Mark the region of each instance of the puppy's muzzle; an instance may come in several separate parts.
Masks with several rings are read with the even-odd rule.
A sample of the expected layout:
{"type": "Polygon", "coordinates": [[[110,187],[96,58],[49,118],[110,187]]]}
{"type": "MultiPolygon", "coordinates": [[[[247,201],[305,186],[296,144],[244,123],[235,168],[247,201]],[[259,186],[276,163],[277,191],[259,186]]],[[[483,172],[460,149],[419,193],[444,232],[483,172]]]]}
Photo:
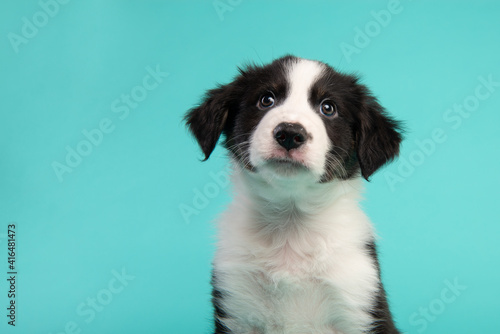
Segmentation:
{"type": "Polygon", "coordinates": [[[308,136],[306,131],[302,125],[298,123],[280,123],[273,131],[274,138],[279,145],[283,147],[288,151],[295,149],[299,147],[304,144],[307,140],[308,136]]]}

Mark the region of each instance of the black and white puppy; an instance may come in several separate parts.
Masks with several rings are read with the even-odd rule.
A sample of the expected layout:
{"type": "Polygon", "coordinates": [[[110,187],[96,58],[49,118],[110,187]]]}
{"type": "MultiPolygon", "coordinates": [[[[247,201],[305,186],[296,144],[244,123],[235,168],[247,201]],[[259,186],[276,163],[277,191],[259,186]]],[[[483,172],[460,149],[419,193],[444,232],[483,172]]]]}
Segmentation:
{"type": "Polygon", "coordinates": [[[401,140],[401,130],[398,122],[389,117],[367,88],[353,76],[342,74],[321,62],[286,56],[264,66],[250,66],[242,70],[232,83],[208,91],[201,105],[189,111],[184,119],[208,160],[221,134],[233,164],[234,200],[218,222],[218,246],[213,265],[213,302],[215,309],[215,334],[313,334],[399,333],[393,322],[381,281],[372,225],[359,206],[363,185],[362,178],[368,179],[375,171],[398,154],[401,140]]]}

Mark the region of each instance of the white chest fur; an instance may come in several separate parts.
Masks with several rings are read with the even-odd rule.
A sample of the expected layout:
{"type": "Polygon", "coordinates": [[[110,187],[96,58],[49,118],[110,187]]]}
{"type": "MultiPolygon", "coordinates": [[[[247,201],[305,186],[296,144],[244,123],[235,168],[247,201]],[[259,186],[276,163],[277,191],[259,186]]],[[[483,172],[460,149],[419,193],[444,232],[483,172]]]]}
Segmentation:
{"type": "Polygon", "coordinates": [[[214,262],[214,271],[218,289],[223,292],[222,306],[229,316],[222,321],[235,333],[262,334],[302,334],[306,333],[329,334],[341,334],[361,333],[368,328],[372,320],[368,312],[379,284],[377,270],[365,246],[374,239],[371,224],[358,206],[361,184],[359,179],[304,189],[300,198],[290,198],[288,204],[283,186],[277,187],[280,193],[273,193],[273,189],[261,188],[256,180],[247,180],[248,176],[236,172],[235,181],[236,199],[219,221],[219,237],[218,248],[214,262]],[[247,186],[252,182],[253,188],[247,186]]]}

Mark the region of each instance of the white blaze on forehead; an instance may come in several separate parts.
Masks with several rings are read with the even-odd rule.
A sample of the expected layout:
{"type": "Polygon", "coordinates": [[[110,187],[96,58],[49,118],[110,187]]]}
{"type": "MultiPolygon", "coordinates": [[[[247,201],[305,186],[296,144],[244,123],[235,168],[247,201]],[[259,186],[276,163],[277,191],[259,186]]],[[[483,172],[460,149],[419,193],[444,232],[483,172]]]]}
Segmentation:
{"type": "Polygon", "coordinates": [[[262,119],[252,135],[250,149],[250,162],[257,167],[276,154],[276,150],[282,150],[276,142],[273,135],[273,131],[277,125],[284,122],[301,124],[309,135],[306,143],[293,154],[302,162],[318,177],[323,174],[326,157],[330,145],[327,133],[320,115],[309,102],[311,88],[320,77],[325,65],[318,62],[300,59],[287,63],[287,80],[289,89],[284,100],[275,107],[269,110],[262,119]]]}
{"type": "Polygon", "coordinates": [[[310,60],[300,59],[296,62],[294,62],[289,65],[288,74],[288,82],[290,86],[290,90],[287,96],[287,103],[299,102],[304,103],[308,103],[309,93],[313,85],[317,80],[324,69],[324,65],[320,63],[310,60]]]}

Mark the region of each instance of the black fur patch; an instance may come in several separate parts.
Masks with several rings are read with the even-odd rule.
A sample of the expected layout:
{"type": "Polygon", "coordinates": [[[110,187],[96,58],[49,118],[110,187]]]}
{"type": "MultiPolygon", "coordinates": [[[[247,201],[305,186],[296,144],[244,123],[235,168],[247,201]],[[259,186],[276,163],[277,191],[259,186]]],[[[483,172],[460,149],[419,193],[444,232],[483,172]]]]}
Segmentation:
{"type": "Polygon", "coordinates": [[[197,140],[205,155],[206,160],[210,155],[222,133],[225,137],[224,145],[248,170],[253,168],[249,162],[248,152],[250,136],[266,112],[258,108],[257,103],[261,95],[272,90],[277,100],[277,105],[286,98],[289,87],[286,78],[286,67],[289,61],[293,61],[293,57],[289,56],[281,58],[266,66],[251,65],[239,70],[241,74],[231,83],[208,92],[201,105],[189,111],[185,118],[186,123],[197,140]]]}
{"type": "Polygon", "coordinates": [[[331,100],[337,105],[338,117],[333,118],[321,115],[333,148],[327,158],[326,172],[321,181],[326,182],[334,178],[349,179],[360,172],[367,181],[375,171],[387,162],[393,159],[399,152],[399,146],[401,139],[399,123],[390,118],[365,86],[359,83],[359,79],[355,76],[347,75],[337,72],[330,67],[325,67],[323,74],[312,87],[310,95],[310,103],[314,109],[319,111],[319,104],[325,99],[331,100]]]}
{"type": "MultiPolygon", "coordinates": [[[[370,313],[374,320],[372,324],[372,330],[367,334],[401,334],[395,326],[389,307],[387,300],[386,293],[382,285],[383,284],[379,284],[379,290],[376,296],[374,305],[370,311],[370,313]]],[[[375,243],[373,242],[367,245],[367,250],[369,254],[373,259],[376,265],[379,277],[379,282],[381,277],[380,269],[376,247],[375,243]]]]}
{"type": "Polygon", "coordinates": [[[222,307],[221,302],[224,297],[222,292],[217,288],[217,285],[215,273],[212,273],[211,285],[213,286],[212,293],[212,302],[214,309],[214,321],[215,329],[214,334],[231,334],[231,331],[219,320],[227,317],[227,314],[222,307]]]}

